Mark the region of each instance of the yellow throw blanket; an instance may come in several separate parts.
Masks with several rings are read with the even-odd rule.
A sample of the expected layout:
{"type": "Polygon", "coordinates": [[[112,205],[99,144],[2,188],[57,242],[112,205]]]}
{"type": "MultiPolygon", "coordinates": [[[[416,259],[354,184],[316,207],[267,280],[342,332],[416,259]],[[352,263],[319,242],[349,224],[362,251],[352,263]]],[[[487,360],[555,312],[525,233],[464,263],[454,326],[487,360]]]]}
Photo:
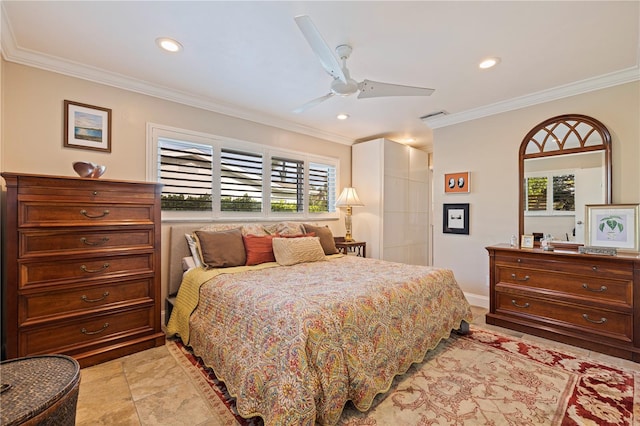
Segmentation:
{"type": "Polygon", "coordinates": [[[243,266],[224,268],[209,269],[199,268],[194,268],[187,272],[184,277],[178,292],[173,310],[167,326],[168,336],[179,335],[186,346],[189,342],[189,320],[191,315],[196,308],[199,302],[199,291],[201,286],[212,278],[222,274],[230,274],[276,267],[280,265],[275,262],[270,262],[252,266],[243,266]]]}

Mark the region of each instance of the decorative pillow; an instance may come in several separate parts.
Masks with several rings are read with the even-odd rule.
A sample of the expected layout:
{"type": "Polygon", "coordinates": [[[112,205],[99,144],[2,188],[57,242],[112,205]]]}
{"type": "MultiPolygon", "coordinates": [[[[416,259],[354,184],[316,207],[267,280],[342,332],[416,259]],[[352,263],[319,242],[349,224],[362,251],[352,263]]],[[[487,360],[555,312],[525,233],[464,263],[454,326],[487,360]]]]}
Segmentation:
{"type": "Polygon", "coordinates": [[[276,224],[269,227],[267,231],[271,234],[287,235],[304,234],[305,232],[301,223],[295,222],[281,222],[276,224]]]}
{"type": "Polygon", "coordinates": [[[324,250],[323,250],[318,237],[286,238],[278,238],[276,237],[272,239],[275,258],[277,263],[284,266],[293,265],[299,263],[320,261],[325,260],[324,250]]]}
{"type": "Polygon", "coordinates": [[[267,232],[262,224],[244,224],[241,229],[243,236],[251,235],[258,236],[262,236],[269,235],[269,233],[267,232]]]}
{"type": "Polygon", "coordinates": [[[274,237],[285,238],[299,238],[310,237],[314,237],[317,235],[313,232],[309,232],[311,233],[293,234],[286,234],[282,235],[278,234],[273,235],[274,237]]]}
{"type": "Polygon", "coordinates": [[[247,235],[243,237],[244,245],[246,253],[246,264],[247,266],[270,262],[275,262],[275,258],[272,243],[273,236],[268,236],[247,235]]]}
{"type": "Polygon", "coordinates": [[[225,231],[233,229],[241,229],[243,225],[244,224],[234,223],[212,223],[210,224],[205,226],[199,229],[201,231],[217,232],[221,231],[225,231]]]}
{"type": "Polygon", "coordinates": [[[231,230],[215,232],[198,230],[194,232],[198,245],[198,249],[202,257],[202,263],[208,268],[238,266],[245,265],[246,261],[246,255],[241,230],[237,228],[231,230]]]}
{"type": "Polygon", "coordinates": [[[183,272],[186,272],[196,267],[194,259],[191,255],[187,257],[183,257],[182,260],[182,266],[183,272]]]}
{"type": "Polygon", "coordinates": [[[326,226],[315,226],[308,224],[304,224],[304,228],[307,233],[311,232],[316,234],[315,235],[320,238],[320,242],[324,251],[325,255],[336,254],[338,253],[333,235],[331,230],[326,226]]]}
{"type": "Polygon", "coordinates": [[[185,238],[186,238],[189,249],[196,267],[201,267],[203,266],[200,255],[197,248],[197,243],[193,235],[189,234],[185,234],[185,238]]]}

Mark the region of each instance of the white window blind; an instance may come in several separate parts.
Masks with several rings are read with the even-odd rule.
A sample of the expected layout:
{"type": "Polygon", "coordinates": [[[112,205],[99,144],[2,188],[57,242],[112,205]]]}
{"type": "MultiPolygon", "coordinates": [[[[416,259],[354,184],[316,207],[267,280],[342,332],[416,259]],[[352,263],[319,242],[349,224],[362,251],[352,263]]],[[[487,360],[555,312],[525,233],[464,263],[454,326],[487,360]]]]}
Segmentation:
{"type": "Polygon", "coordinates": [[[262,187],[263,183],[262,164],[262,155],[258,154],[226,149],[222,149],[221,154],[221,211],[256,212],[262,212],[262,187]]]}
{"type": "Polygon", "coordinates": [[[161,200],[162,210],[210,211],[212,207],[212,186],[213,148],[209,146],[190,143],[184,143],[161,138],[158,142],[158,181],[163,184],[161,200]]]}
{"type": "Polygon", "coordinates": [[[271,211],[276,212],[302,212],[304,208],[304,162],[300,160],[294,160],[285,158],[271,157],[271,164],[270,199],[271,211]]]}

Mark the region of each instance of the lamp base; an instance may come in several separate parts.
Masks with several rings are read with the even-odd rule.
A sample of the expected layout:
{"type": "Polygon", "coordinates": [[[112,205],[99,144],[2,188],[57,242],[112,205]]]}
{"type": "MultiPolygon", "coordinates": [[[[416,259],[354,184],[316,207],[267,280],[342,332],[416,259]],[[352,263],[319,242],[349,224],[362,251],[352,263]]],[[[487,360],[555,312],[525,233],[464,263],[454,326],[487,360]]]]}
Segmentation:
{"type": "Polygon", "coordinates": [[[345,218],[345,228],[346,232],[345,237],[345,242],[353,242],[354,240],[352,237],[352,210],[351,206],[347,206],[345,218]]]}

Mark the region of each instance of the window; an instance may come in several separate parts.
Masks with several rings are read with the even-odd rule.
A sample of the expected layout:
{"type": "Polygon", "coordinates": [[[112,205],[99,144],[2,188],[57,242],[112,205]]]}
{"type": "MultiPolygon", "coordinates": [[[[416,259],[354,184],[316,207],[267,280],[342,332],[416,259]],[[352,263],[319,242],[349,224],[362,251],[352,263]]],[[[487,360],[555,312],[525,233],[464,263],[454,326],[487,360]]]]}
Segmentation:
{"type": "Polygon", "coordinates": [[[306,218],[339,217],[335,207],[338,159],[273,148],[267,146],[148,124],[148,136],[149,176],[163,184],[162,195],[162,209],[163,219],[178,219],[182,220],[233,217],[240,216],[244,219],[264,219],[271,216],[281,218],[289,216],[297,219],[306,218]]]}
{"type": "Polygon", "coordinates": [[[575,214],[575,174],[571,172],[548,172],[531,174],[525,177],[525,187],[526,191],[525,208],[526,215],[552,215],[575,214]]]}
{"type": "Polygon", "coordinates": [[[314,213],[335,212],[336,192],[336,167],[327,164],[311,163],[309,167],[309,211],[314,213]]]}
{"type": "Polygon", "coordinates": [[[169,210],[212,211],[212,162],[213,152],[212,147],[204,145],[188,144],[163,138],[159,138],[158,143],[158,181],[163,184],[161,200],[162,210],[169,210]]]}
{"type": "Polygon", "coordinates": [[[221,170],[220,174],[221,178],[220,187],[221,199],[220,203],[221,211],[248,212],[262,212],[262,155],[260,154],[223,149],[221,151],[221,170]]]}
{"type": "Polygon", "coordinates": [[[295,160],[276,157],[272,157],[271,162],[270,203],[272,212],[302,212],[304,208],[304,162],[300,160],[295,160]]]}

